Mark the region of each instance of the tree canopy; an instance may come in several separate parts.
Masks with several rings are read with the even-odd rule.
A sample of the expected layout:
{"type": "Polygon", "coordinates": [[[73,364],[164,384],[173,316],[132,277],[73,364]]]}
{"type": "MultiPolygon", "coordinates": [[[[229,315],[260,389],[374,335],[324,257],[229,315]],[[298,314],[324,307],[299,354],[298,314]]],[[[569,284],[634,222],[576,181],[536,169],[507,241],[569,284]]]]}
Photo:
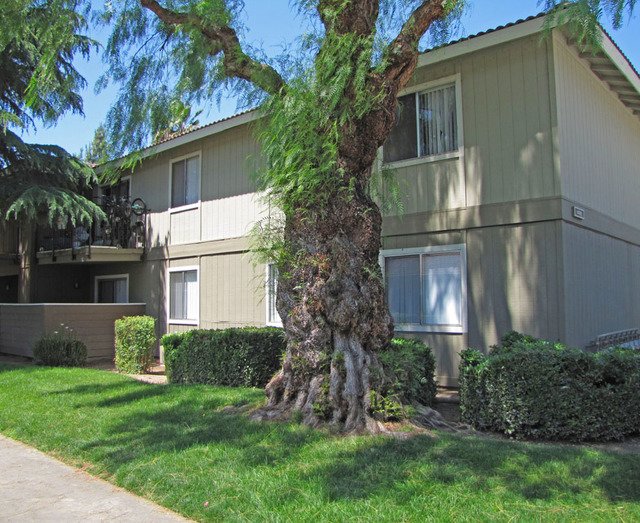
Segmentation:
{"type": "Polygon", "coordinates": [[[99,208],[83,195],[96,180],[91,168],[57,145],[26,144],[18,134],[21,129],[35,128],[37,122],[43,125],[54,125],[62,114],[69,112],[82,113],[82,99],[80,93],[86,82],[73,65],[73,58],[80,56],[87,57],[96,43],[80,33],[87,29],[88,4],[70,0],[7,0],[0,14],[0,146],[0,218],[35,219],[46,215],[50,222],[61,215],[75,221],[88,222],[103,215],[99,208]]]}

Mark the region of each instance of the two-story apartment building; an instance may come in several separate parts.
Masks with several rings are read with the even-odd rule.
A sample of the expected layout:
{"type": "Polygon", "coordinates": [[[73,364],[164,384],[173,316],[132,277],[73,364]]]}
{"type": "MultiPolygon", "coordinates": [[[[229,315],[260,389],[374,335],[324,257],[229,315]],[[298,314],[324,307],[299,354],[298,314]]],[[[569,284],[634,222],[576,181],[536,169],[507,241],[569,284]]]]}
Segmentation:
{"type": "MultiPolygon", "coordinates": [[[[400,98],[400,122],[380,155],[380,163],[395,169],[403,201],[403,213],[391,212],[384,218],[382,265],[398,335],[422,337],[436,351],[439,383],[455,386],[459,351],[469,346],[486,349],[512,329],[582,347],[600,333],[640,326],[640,121],[640,77],[619,49],[604,33],[602,51],[582,54],[560,28],[543,38],[543,15],[456,42],[422,55],[413,81],[400,98]]],[[[86,247],[54,254],[45,247],[38,255],[34,301],[126,301],[147,303],[147,312],[157,318],[160,332],[278,323],[273,297],[276,286],[271,268],[255,264],[249,253],[249,231],[272,211],[256,191],[252,176],[263,160],[251,129],[257,113],[250,112],[190,131],[143,151],[144,160],[119,190],[146,203],[144,246],[136,241],[118,249],[96,246],[88,255],[86,247]]],[[[0,292],[18,281],[5,262],[0,277],[0,292]]]]}

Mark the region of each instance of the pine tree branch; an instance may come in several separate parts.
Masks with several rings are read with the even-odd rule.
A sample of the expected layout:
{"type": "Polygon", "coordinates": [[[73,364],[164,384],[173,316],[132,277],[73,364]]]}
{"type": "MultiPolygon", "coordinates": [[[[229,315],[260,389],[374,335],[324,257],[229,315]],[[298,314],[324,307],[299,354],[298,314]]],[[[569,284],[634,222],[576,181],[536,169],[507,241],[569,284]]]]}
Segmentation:
{"type": "Polygon", "coordinates": [[[417,7],[405,23],[396,37],[387,47],[384,53],[384,57],[387,64],[382,74],[383,83],[398,90],[402,89],[412,76],[417,64],[418,54],[418,47],[420,40],[433,23],[446,15],[446,0],[425,0],[421,5],[417,7]]]}
{"type": "Polygon", "coordinates": [[[152,12],[167,25],[174,26],[186,26],[198,30],[209,42],[211,47],[209,52],[213,57],[223,53],[222,61],[226,74],[231,77],[247,80],[271,95],[277,94],[287,86],[279,73],[269,65],[258,61],[250,57],[243,51],[235,30],[229,26],[207,23],[195,15],[178,12],[165,8],[157,0],[140,0],[141,5],[152,12]]]}

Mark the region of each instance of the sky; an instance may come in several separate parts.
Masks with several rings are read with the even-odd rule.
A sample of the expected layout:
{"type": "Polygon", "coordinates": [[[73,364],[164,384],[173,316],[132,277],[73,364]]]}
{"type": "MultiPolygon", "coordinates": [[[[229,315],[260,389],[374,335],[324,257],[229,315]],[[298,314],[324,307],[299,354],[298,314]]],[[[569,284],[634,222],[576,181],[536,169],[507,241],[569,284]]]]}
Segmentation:
{"type": "MultiPolygon", "coordinates": [[[[92,140],[95,130],[105,118],[108,110],[118,94],[117,86],[110,86],[98,95],[94,93],[95,82],[106,67],[96,51],[88,62],[78,58],[74,64],[88,82],[88,86],[82,93],[84,104],[84,116],[68,114],[63,116],[54,127],[47,128],[38,123],[36,131],[24,135],[24,139],[29,142],[57,144],[72,153],[77,153],[92,140]]],[[[289,0],[246,0],[245,18],[247,42],[255,46],[262,45],[267,54],[278,52],[283,44],[291,41],[300,34],[303,22],[290,7],[289,0]]],[[[537,0],[472,0],[471,8],[463,18],[460,37],[470,35],[537,14],[541,9],[537,0]]],[[[640,71],[640,9],[636,9],[633,18],[625,20],[624,25],[620,30],[613,30],[609,20],[604,20],[604,26],[635,67],[640,71]]],[[[238,110],[234,99],[224,99],[219,108],[215,101],[198,117],[201,125],[232,115],[238,110]]],[[[90,33],[92,37],[102,43],[106,42],[108,28],[90,33]]]]}

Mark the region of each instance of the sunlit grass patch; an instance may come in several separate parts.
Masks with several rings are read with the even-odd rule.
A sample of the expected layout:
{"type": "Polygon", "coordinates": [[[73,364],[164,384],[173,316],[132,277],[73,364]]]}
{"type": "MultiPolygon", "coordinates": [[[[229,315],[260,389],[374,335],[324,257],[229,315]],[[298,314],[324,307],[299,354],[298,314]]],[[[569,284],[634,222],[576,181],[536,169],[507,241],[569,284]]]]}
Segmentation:
{"type": "Polygon", "coordinates": [[[259,389],[236,389],[201,386],[162,386],[143,384],[109,372],[86,369],[60,369],[8,366],[0,368],[0,432],[34,446],[196,520],[342,521],[507,520],[630,520],[640,518],[640,455],[598,451],[591,448],[522,443],[486,438],[443,434],[414,436],[401,440],[384,437],[339,437],[291,423],[263,423],[251,421],[244,411],[227,407],[260,405],[265,395],[259,389]]]}

